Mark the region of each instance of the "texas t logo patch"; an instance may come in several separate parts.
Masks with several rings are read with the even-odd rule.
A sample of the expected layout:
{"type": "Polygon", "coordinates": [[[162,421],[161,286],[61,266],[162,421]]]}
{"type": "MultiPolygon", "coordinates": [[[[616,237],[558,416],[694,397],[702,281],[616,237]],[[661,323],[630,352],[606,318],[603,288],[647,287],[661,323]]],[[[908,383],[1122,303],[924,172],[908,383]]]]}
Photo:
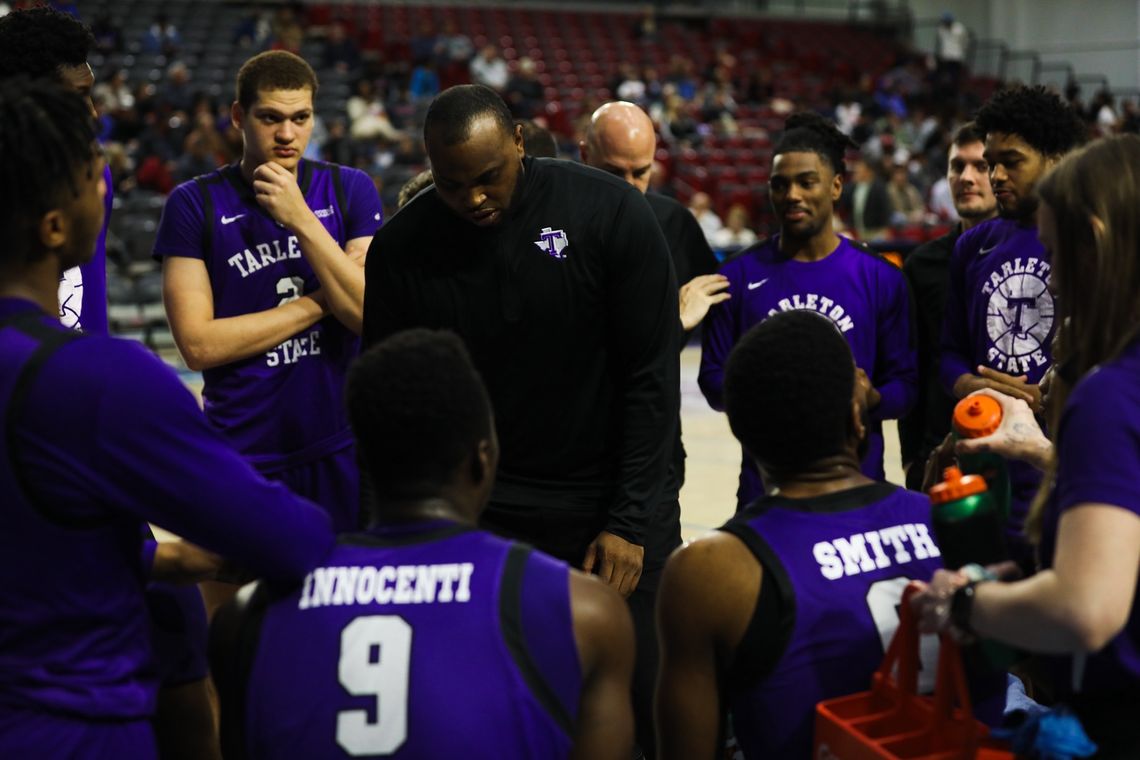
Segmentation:
{"type": "Polygon", "coordinates": [[[541,232],[540,239],[533,242],[538,248],[552,257],[558,259],[565,259],[567,255],[563,252],[569,245],[568,237],[563,230],[554,230],[550,227],[544,227],[541,232]]]}

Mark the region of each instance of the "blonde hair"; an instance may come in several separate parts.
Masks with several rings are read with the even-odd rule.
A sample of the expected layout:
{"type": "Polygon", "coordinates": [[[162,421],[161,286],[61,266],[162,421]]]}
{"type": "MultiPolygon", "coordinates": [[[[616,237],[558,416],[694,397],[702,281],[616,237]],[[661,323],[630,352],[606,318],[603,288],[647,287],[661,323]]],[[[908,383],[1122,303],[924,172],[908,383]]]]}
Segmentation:
{"type": "Polygon", "coordinates": [[[1056,294],[1058,330],[1054,346],[1054,377],[1049,399],[1048,419],[1055,443],[1054,454],[1041,489],[1032,505],[1025,529],[1032,539],[1040,540],[1044,507],[1054,486],[1061,418],[1067,399],[1075,384],[1097,365],[1110,361],[1140,335],[1140,190],[1140,136],[1122,135],[1099,140],[1065,157],[1036,187],[1041,201],[1053,215],[1056,226],[1056,249],[1052,253],[1052,286],[1056,294]]]}

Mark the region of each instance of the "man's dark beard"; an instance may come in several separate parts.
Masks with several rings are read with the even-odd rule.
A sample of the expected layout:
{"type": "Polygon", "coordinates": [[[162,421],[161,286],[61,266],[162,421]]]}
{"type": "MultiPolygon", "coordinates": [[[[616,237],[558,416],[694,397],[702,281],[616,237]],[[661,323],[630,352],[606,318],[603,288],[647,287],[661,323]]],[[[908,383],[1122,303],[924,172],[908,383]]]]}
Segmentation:
{"type": "Polygon", "coordinates": [[[1001,218],[1018,222],[1033,222],[1039,204],[1040,203],[1035,192],[1028,197],[1024,198],[1019,198],[1014,208],[1007,212],[1004,206],[999,201],[998,206],[998,213],[1001,218]]]}

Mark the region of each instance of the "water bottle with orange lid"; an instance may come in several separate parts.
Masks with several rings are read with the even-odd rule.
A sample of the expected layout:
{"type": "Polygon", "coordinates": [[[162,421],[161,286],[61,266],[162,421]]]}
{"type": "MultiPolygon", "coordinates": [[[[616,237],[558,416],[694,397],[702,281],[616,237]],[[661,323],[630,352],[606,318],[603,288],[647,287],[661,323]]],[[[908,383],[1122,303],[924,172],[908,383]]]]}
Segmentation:
{"type": "MultiPolygon", "coordinates": [[[[990,435],[998,429],[1002,420],[1002,406],[997,400],[985,395],[973,395],[959,401],[954,410],[952,420],[953,429],[957,439],[974,439],[990,435]]],[[[1010,510],[1011,488],[1007,464],[1001,456],[989,452],[957,456],[962,473],[979,475],[985,479],[987,488],[1002,520],[1008,519],[1010,510]]]]}
{"type": "Polygon", "coordinates": [[[974,563],[984,566],[1001,562],[1009,558],[1003,532],[1004,519],[996,506],[983,477],[975,474],[964,474],[956,467],[949,467],[944,472],[944,481],[932,487],[929,494],[932,505],[932,524],[942,556],[944,566],[950,569],[958,569],[967,564],[974,563]]]}

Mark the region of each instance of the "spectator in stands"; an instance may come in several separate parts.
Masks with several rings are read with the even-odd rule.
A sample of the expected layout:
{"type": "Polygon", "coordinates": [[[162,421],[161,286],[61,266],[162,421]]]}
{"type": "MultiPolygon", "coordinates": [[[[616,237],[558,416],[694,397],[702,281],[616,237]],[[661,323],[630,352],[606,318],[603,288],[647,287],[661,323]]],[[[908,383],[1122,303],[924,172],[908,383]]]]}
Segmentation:
{"type": "Polygon", "coordinates": [[[441,88],[445,89],[456,84],[466,83],[469,79],[469,64],[475,53],[475,48],[470,38],[459,30],[454,21],[448,19],[444,24],[442,32],[436,41],[435,59],[441,82],[441,88]]]}
{"type": "Polygon", "coordinates": [[[950,232],[917,248],[906,257],[904,268],[915,304],[918,375],[918,398],[910,414],[899,420],[900,445],[907,486],[918,491],[923,481],[925,462],[947,435],[955,399],[943,390],[939,377],[940,345],[947,290],[949,283],[949,262],[956,243],[964,232],[996,216],[996,201],[989,183],[988,165],[984,157],[984,137],[971,122],[960,128],[953,138],[947,162],[946,180],[958,222],[950,232]]]}
{"type": "MultiPolygon", "coordinates": [[[[769,186],[772,206],[780,223],[779,234],[751,247],[722,266],[720,272],[729,279],[731,299],[712,308],[704,324],[698,384],[713,409],[724,409],[725,369],[731,350],[752,326],[778,312],[801,308],[823,313],[839,327],[854,353],[861,384],[866,386],[869,417],[866,424],[868,445],[862,460],[862,473],[878,481],[884,478],[882,422],[905,414],[915,401],[917,376],[911,334],[910,298],[903,273],[869,249],[835,233],[833,224],[834,206],[842,191],[845,151],[852,147],[850,139],[816,113],[808,112],[791,115],[774,149],[769,186]]],[[[743,458],[737,505],[742,509],[763,492],[763,483],[750,455],[743,458]]]]}
{"type": "Polygon", "coordinates": [[[154,22],[149,28],[141,40],[142,48],[145,52],[170,56],[177,54],[181,45],[181,38],[176,28],[168,19],[165,13],[160,12],[156,16],[154,22]]]}
{"type": "Polygon", "coordinates": [[[95,17],[91,26],[91,31],[95,39],[95,49],[105,56],[115,53],[122,52],[123,48],[122,32],[118,25],[114,22],[109,12],[103,8],[95,17]]]}
{"type": "Polygon", "coordinates": [[[860,240],[873,240],[885,237],[890,223],[891,203],[885,184],[879,177],[870,160],[863,155],[854,161],[851,189],[847,196],[847,205],[852,225],[860,240]]]}
{"type": "Polygon", "coordinates": [[[159,104],[168,108],[170,112],[181,112],[186,115],[191,109],[196,93],[191,82],[190,72],[188,66],[179,60],[170,65],[167,71],[166,81],[161,86],[157,94],[159,104]]]}
{"type": "Polygon", "coordinates": [[[97,83],[93,90],[93,96],[101,98],[107,109],[116,121],[122,119],[134,107],[135,99],[127,80],[127,69],[120,68],[115,70],[108,80],[97,83]]]}
{"type": "Polygon", "coordinates": [[[217,162],[211,150],[211,145],[208,137],[200,131],[194,131],[187,137],[185,151],[178,159],[174,174],[174,181],[178,183],[190,180],[197,176],[207,174],[217,168],[217,162]]]}
{"type": "Polygon", "coordinates": [[[274,16],[271,48],[275,50],[283,50],[295,54],[299,54],[304,40],[304,30],[293,8],[286,6],[278,9],[274,16]]]}
{"type": "Polygon", "coordinates": [[[430,19],[421,18],[417,27],[417,31],[412,37],[409,43],[413,66],[425,63],[433,63],[435,58],[438,36],[430,19]]]}
{"type": "Polygon", "coordinates": [[[332,68],[342,73],[354,72],[359,68],[361,60],[359,49],[354,40],[347,35],[342,24],[334,23],[329,28],[328,34],[322,47],[322,62],[325,68],[332,68]]]}
{"type": "Polygon", "coordinates": [[[356,81],[354,94],[346,101],[346,110],[349,121],[349,132],[353,139],[362,141],[384,140],[393,143],[403,135],[391,122],[386,112],[384,104],[371,79],[365,77],[356,81]]]}
{"type": "Polygon", "coordinates": [[[483,84],[501,93],[505,90],[509,81],[509,70],[506,62],[498,53],[496,46],[488,43],[482,50],[480,54],[471,61],[470,68],[472,83],[483,84]]]}
{"type": "Polygon", "coordinates": [[[474,55],[474,46],[469,37],[460,31],[454,21],[448,20],[444,23],[442,33],[436,38],[435,51],[438,66],[444,67],[456,64],[466,67],[474,55]]]}
{"type": "Polygon", "coordinates": [[[707,240],[711,242],[713,235],[723,227],[723,222],[713,209],[711,197],[706,192],[696,192],[690,200],[689,210],[697,220],[707,240]]]}
{"type": "Polygon", "coordinates": [[[740,204],[733,204],[726,213],[725,226],[713,233],[710,242],[713,248],[723,252],[734,252],[752,245],[758,240],[757,235],[749,227],[749,218],[747,208],[740,204]]]}
{"type": "MultiPolygon", "coordinates": [[[[958,399],[986,387],[1020,398],[1040,411],[1042,399],[1041,381],[1052,364],[1053,337],[1058,325],[1055,297],[1049,287],[1052,253],[1041,244],[1035,224],[1037,182],[1068,152],[1077,147],[1085,138],[1085,127],[1078,113],[1045,88],[1020,86],[997,92],[977,113],[977,128],[986,134],[985,153],[1000,218],[976,226],[959,239],[952,254],[941,343],[940,378],[944,389],[958,399]]],[[[1025,566],[1032,566],[1032,548],[1027,543],[1021,528],[1032,497],[1040,485],[1040,474],[1030,467],[1010,462],[1011,504],[1005,534],[1012,555],[1025,566]]]]}
{"type": "Polygon", "coordinates": [[[272,38],[272,25],[270,17],[265,10],[251,10],[243,16],[234,30],[233,42],[243,48],[248,48],[258,51],[265,49],[272,38]]]}
{"type": "Polygon", "coordinates": [[[346,166],[356,167],[358,158],[362,153],[356,142],[348,135],[345,120],[341,118],[331,119],[325,141],[321,146],[320,155],[322,160],[346,166]]]}
{"type": "Polygon", "coordinates": [[[544,93],[543,88],[537,77],[537,68],[535,62],[528,57],[524,57],[519,60],[517,74],[510,79],[506,90],[503,95],[514,116],[520,119],[532,119],[542,113],[544,108],[544,93]]]}
{"type": "Polygon", "coordinates": [[[646,85],[634,64],[629,62],[624,62],[619,65],[619,70],[614,82],[612,89],[618,99],[640,105],[645,105],[647,92],[646,85]]]}
{"type": "MultiPolygon", "coordinates": [[[[847,342],[831,320],[810,311],[795,309],[776,314],[747,332],[728,359],[724,382],[725,405],[731,430],[764,474],[770,490],[733,520],[673,553],[666,568],[657,607],[663,659],[656,701],[662,760],[726,757],[721,745],[726,713],[731,713],[736,738],[746,758],[796,759],[832,756],[812,753],[812,730],[817,702],[866,690],[898,622],[895,610],[908,577],[920,578],[942,564],[933,539],[927,497],[872,479],[859,469],[874,405],[847,342]],[[835,548],[893,531],[902,539],[876,561],[844,565],[835,548]]],[[[760,292],[779,284],[760,279],[760,292]]]]}
{"type": "Polygon", "coordinates": [[[1105,137],[1113,134],[1117,131],[1118,117],[1114,105],[1115,100],[1111,92],[1107,90],[1102,90],[1097,93],[1089,107],[1088,120],[1094,124],[1097,134],[1105,137]]]}
{"type": "Polygon", "coordinates": [[[408,88],[409,97],[414,103],[421,104],[431,100],[439,93],[441,84],[439,75],[432,61],[428,60],[415,65],[412,71],[408,88]]]}
{"type": "Polygon", "coordinates": [[[665,90],[663,111],[660,120],[663,136],[672,142],[693,145],[700,143],[700,134],[697,119],[693,117],[697,106],[687,101],[675,91],[675,85],[667,85],[665,90]]]}
{"type": "Polygon", "coordinates": [[[964,64],[969,46],[969,33],[964,24],[956,20],[952,12],[945,12],[942,16],[937,32],[936,45],[937,75],[942,93],[955,94],[959,91],[964,64]]]}
{"type": "Polygon", "coordinates": [[[1004,406],[1002,424],[994,435],[961,445],[962,452],[988,451],[1025,461],[1047,472],[1026,524],[1036,541],[1041,570],[1027,579],[1009,583],[986,580],[975,574],[940,570],[913,602],[921,628],[1002,642],[1037,654],[1045,685],[1059,703],[1070,706],[1098,748],[1095,758],[1140,758],[1140,657],[1137,570],[1140,560],[1140,504],[1135,476],[1140,467],[1140,324],[1135,303],[1140,284],[1137,253],[1140,244],[1135,211],[1140,204],[1140,138],[1130,135],[1104,139],[1066,157],[1038,185],[1037,234],[1054,263],[1049,286],[1055,290],[1064,359],[1053,379],[1048,412],[1052,443],[1045,439],[1030,407],[1023,401],[989,391],[1004,406]]]}
{"type": "Polygon", "coordinates": [[[924,202],[921,195],[910,179],[908,167],[904,164],[895,164],[892,168],[887,190],[891,206],[891,224],[897,226],[904,226],[910,224],[918,224],[923,221],[926,211],[924,202]]]}

